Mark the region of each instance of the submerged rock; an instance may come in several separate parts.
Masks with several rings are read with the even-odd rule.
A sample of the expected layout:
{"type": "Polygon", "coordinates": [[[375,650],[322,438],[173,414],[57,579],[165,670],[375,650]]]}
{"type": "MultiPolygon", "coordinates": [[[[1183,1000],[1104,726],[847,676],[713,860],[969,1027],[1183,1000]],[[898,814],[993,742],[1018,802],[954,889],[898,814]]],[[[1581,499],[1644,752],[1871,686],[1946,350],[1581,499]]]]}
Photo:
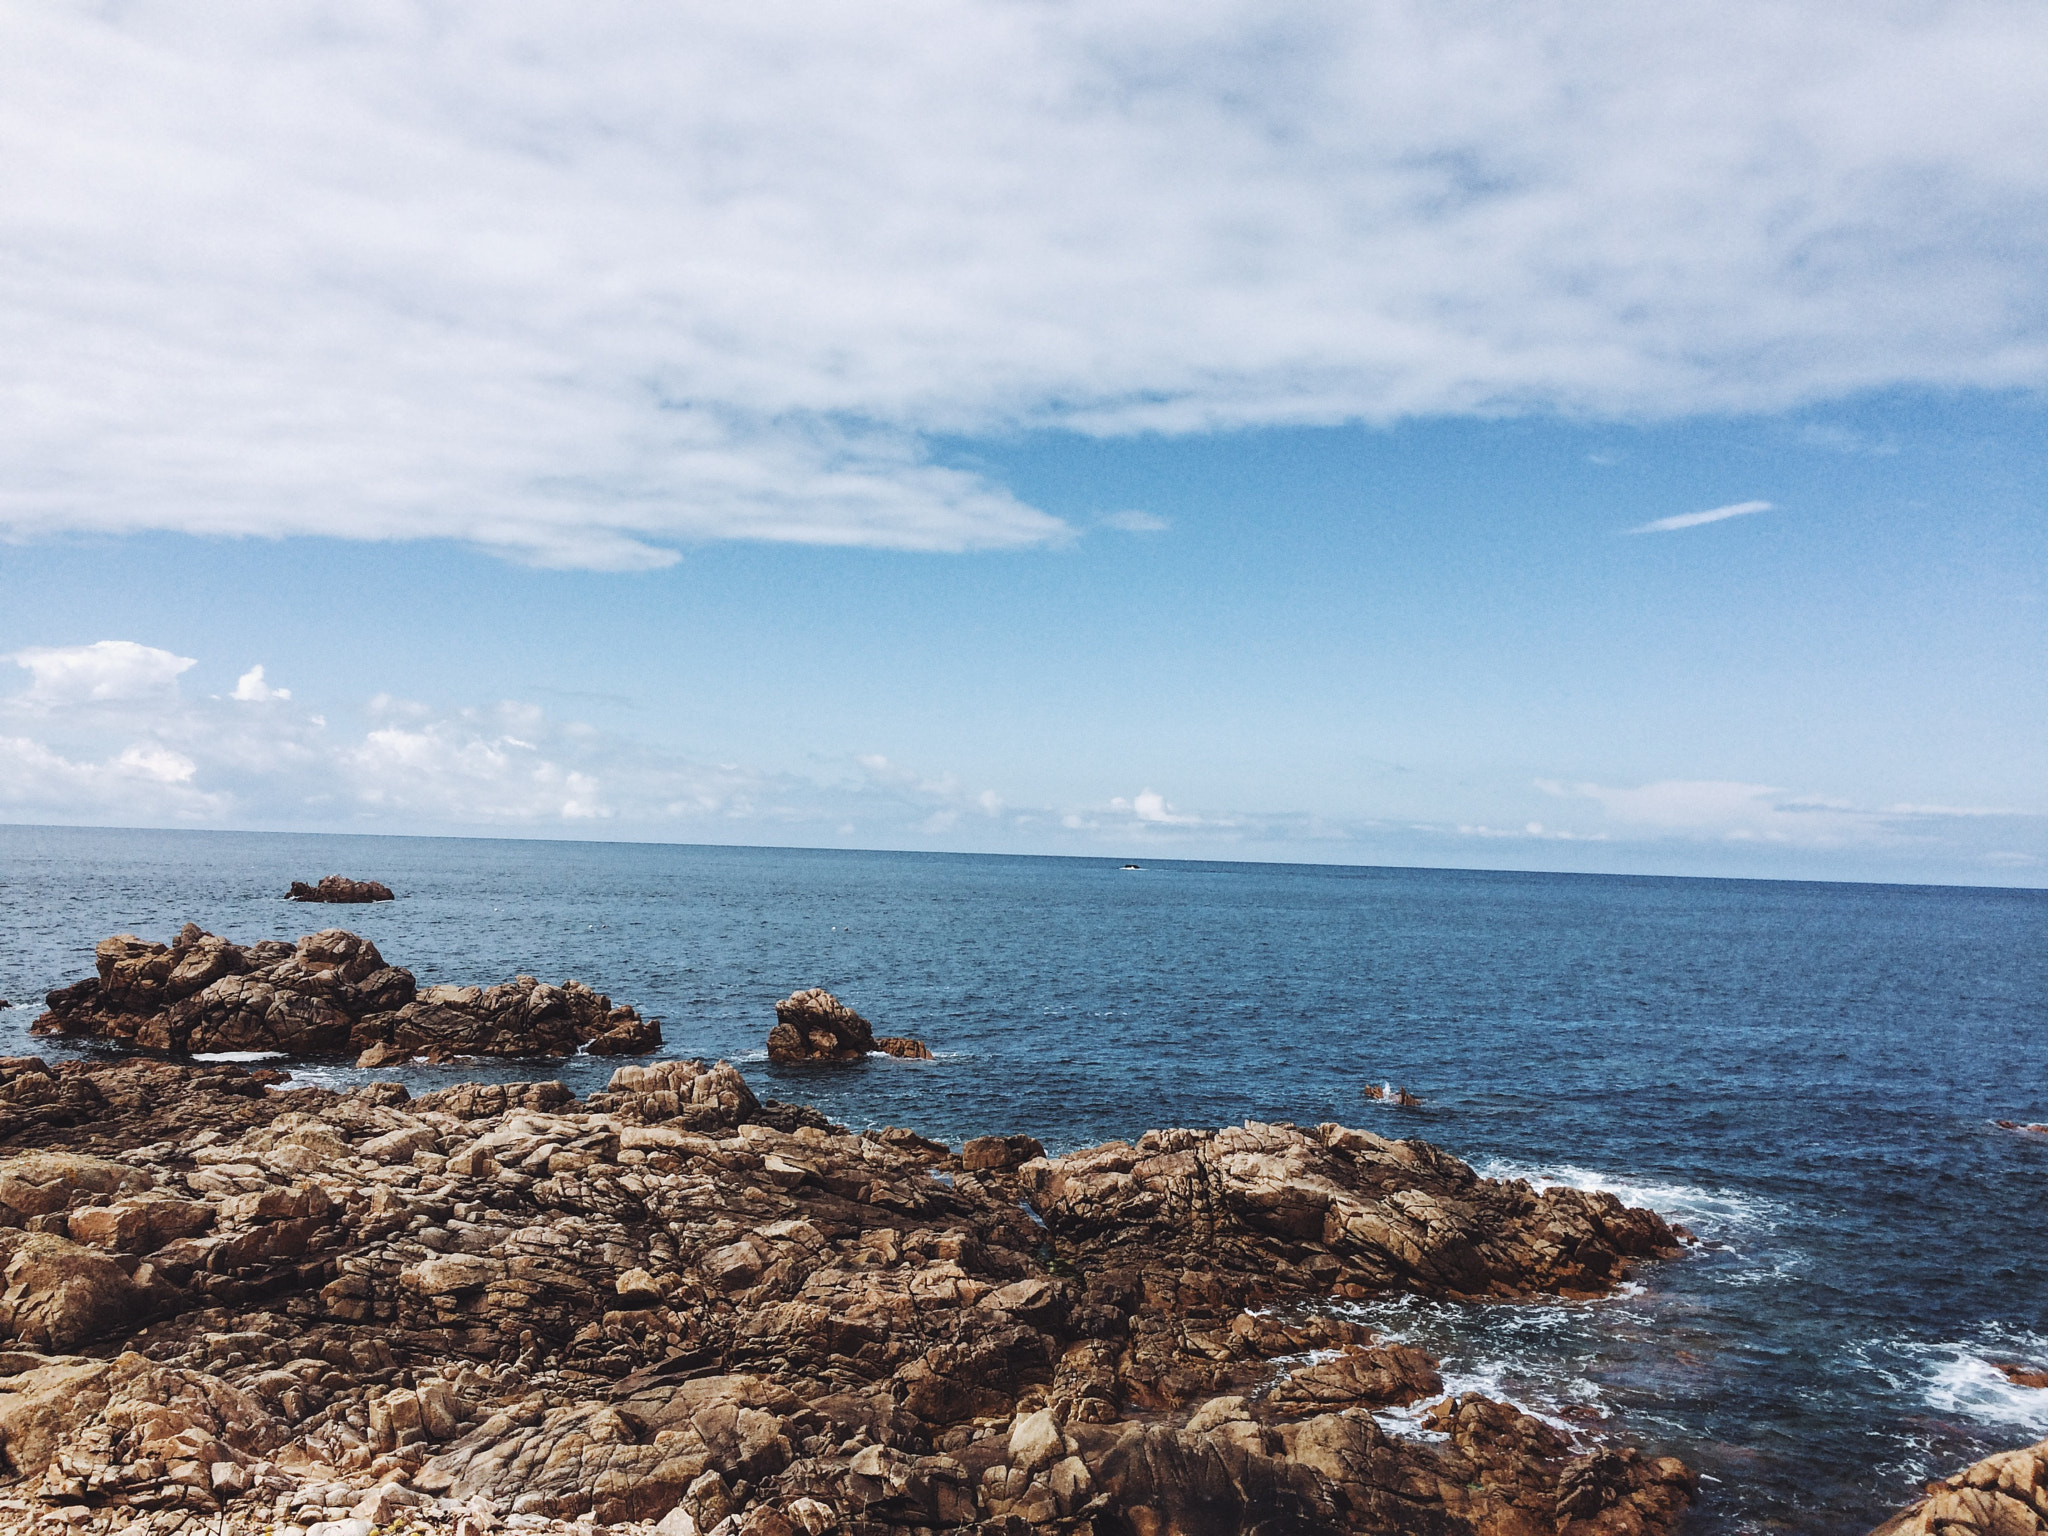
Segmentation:
{"type": "Polygon", "coordinates": [[[293,945],[275,940],[242,947],[188,923],[168,946],[121,934],[99,943],[95,975],[46,995],[47,1011],[31,1025],[34,1034],[91,1037],[175,1055],[257,1050],[296,1054],[351,1054],[370,1067],[419,1056],[438,1061],[464,1056],[566,1055],[584,1047],[600,1054],[645,1054],[662,1044],[659,1024],[573,980],[556,988],[527,975],[490,987],[442,985],[419,989],[411,971],[388,965],[371,940],[338,928],[307,935],[293,945]]]}
{"type": "Polygon", "coordinates": [[[1660,1221],[1605,1197],[1490,1182],[1437,1149],[1330,1126],[1174,1131],[1049,1159],[1029,1137],[982,1137],[960,1155],[905,1130],[854,1133],[810,1111],[761,1103],[725,1062],[621,1066],[604,1093],[579,1103],[559,1084],[465,1084],[413,1099],[396,1083],[343,1092],[269,1087],[236,1067],[0,1061],[0,1103],[22,1106],[0,1140],[0,1251],[8,1283],[0,1323],[0,1446],[17,1477],[17,1518],[149,1532],[410,1528],[462,1536],[578,1521],[675,1536],[831,1536],[1319,1533],[1428,1531],[1435,1536],[1656,1536],[1673,1530],[1694,1486],[1683,1464],[1567,1436],[1510,1406],[1468,1393],[1429,1410],[1435,1442],[1392,1436],[1372,1414],[1443,1392],[1433,1361],[1326,1310],[1329,1299],[1373,1290],[1465,1295],[1595,1291],[1674,1242],[1660,1221]]]}
{"type": "Polygon", "coordinates": [[[1926,1496],[1881,1524],[1871,1536],[2035,1536],[2048,1531],[2048,1439],[2028,1447],[1995,1454],[1945,1479],[1927,1484],[1926,1496]]]}
{"type": "Polygon", "coordinates": [[[296,881],[291,884],[287,899],[304,902],[346,904],[361,904],[395,900],[392,889],[381,882],[353,880],[339,875],[328,875],[314,885],[296,881]]]}
{"type": "Polygon", "coordinates": [[[868,1021],[821,987],[797,991],[776,1004],[777,1022],[766,1039],[768,1059],[778,1063],[849,1061],[877,1052],[904,1059],[932,1059],[932,1053],[922,1042],[905,1037],[875,1037],[868,1021]]]}

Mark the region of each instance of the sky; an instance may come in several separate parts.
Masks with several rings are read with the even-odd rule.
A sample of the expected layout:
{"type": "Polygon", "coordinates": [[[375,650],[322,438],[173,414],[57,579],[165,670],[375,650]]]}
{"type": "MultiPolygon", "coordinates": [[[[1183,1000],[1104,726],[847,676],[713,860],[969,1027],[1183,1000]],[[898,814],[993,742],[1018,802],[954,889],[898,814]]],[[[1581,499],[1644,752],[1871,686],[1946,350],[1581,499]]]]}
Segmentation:
{"type": "Polygon", "coordinates": [[[0,820],[26,822],[379,831],[2010,884],[2048,884],[2048,381],[2048,13],[2037,4],[907,4],[884,8],[290,4],[247,10],[142,2],[0,11],[0,820]]]}

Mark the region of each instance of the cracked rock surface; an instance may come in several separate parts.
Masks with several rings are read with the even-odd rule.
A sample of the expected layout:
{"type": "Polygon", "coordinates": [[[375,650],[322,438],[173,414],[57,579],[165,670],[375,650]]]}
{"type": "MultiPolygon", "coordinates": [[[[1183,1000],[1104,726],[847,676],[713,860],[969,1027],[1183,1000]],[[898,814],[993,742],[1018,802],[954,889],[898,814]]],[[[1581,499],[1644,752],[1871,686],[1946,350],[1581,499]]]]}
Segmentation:
{"type": "Polygon", "coordinates": [[[1880,1525],[1871,1536],[2037,1536],[2048,1531],[2048,1438],[2029,1447],[1994,1454],[1945,1479],[1927,1484],[1926,1496],[1880,1525]]]}
{"type": "MultiPolygon", "coordinates": [[[[1052,1158],[1027,1136],[983,1138],[960,1154],[902,1129],[855,1134],[802,1107],[759,1102],[731,1065],[670,1061],[619,1068],[606,1091],[579,1102],[558,1084],[468,1084],[412,1098],[396,1083],[337,1093],[227,1066],[0,1060],[0,1473],[0,1526],[56,1532],[275,1532],[317,1536],[613,1527],[642,1536],[1212,1536],[1411,1532],[1440,1536],[1653,1536],[1674,1529],[1694,1490],[1685,1465],[1617,1444],[1576,1441],[1503,1402],[1444,1395],[1434,1361],[1337,1315],[1330,1302],[1397,1290],[1467,1298],[1595,1293],[1679,1245],[1662,1220],[1603,1195],[1487,1181],[1436,1148],[1330,1125],[1168,1132],[1052,1158]],[[1423,1432],[1390,1433],[1374,1410],[1424,1403],[1423,1432]]],[[[211,964],[192,941],[158,975],[211,964]]]]}

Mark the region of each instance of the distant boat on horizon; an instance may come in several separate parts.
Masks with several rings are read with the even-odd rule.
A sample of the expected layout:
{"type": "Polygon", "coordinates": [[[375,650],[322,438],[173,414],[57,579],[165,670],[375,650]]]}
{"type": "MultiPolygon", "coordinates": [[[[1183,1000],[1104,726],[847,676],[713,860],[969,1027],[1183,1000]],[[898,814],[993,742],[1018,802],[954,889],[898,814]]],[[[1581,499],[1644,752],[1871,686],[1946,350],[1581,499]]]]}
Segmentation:
{"type": "Polygon", "coordinates": [[[1134,863],[1126,863],[1121,866],[1122,870],[1129,871],[1137,871],[1142,869],[1141,865],[1134,863]]]}

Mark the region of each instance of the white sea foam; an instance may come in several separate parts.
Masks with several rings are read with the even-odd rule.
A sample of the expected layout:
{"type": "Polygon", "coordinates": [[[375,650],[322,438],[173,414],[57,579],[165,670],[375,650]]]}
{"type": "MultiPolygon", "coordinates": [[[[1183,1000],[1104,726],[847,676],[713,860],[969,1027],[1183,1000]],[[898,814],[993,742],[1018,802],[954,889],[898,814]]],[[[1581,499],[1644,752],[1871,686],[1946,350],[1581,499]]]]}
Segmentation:
{"type": "Polygon", "coordinates": [[[1390,1433],[1427,1441],[1443,1438],[1421,1423],[1429,1407],[1444,1397],[1474,1392],[1511,1405],[1575,1438],[1582,1434],[1587,1412],[1603,1420],[1610,1414],[1594,1381],[1583,1371],[1593,1347],[1582,1335],[1602,1303],[1579,1301],[1492,1303],[1476,1308],[1409,1295],[1343,1309],[1390,1342],[1414,1343],[1439,1358],[1444,1392],[1404,1408],[1378,1410],[1375,1415],[1390,1433]]]}
{"type": "Polygon", "coordinates": [[[245,1050],[241,1051],[225,1051],[193,1054],[190,1059],[196,1062],[223,1063],[241,1063],[283,1059],[287,1053],[280,1051],[245,1050]]]}
{"type": "Polygon", "coordinates": [[[1506,1360],[1481,1360],[1466,1369],[1442,1369],[1443,1393],[1403,1407],[1376,1409],[1373,1416],[1390,1435],[1426,1442],[1442,1442],[1449,1437],[1426,1427],[1424,1421],[1431,1407],[1445,1399],[1476,1392],[1494,1401],[1506,1403],[1554,1427],[1576,1443],[1584,1427],[1560,1415],[1557,1409],[1575,1404],[1584,1405],[1604,1419],[1607,1415],[1590,1383],[1574,1378],[1544,1384],[1560,1391],[1564,1401],[1552,1402],[1515,1383],[1521,1372],[1506,1360]]]}
{"type": "Polygon", "coordinates": [[[2038,1434],[2048,1433],[2048,1389],[2019,1386],[1996,1367],[2001,1363],[2048,1370],[2048,1336],[2021,1328],[1989,1325],[1967,1342],[1893,1341],[1851,1352],[1861,1364],[1898,1389],[1916,1392],[1928,1407],[1945,1416],[2003,1428],[2011,1425],[2038,1434]]]}
{"type": "Polygon", "coordinates": [[[1537,1168],[1503,1159],[1489,1159],[1476,1164],[1474,1169],[1485,1177],[1502,1180],[1523,1179],[1539,1192],[1556,1187],[1569,1187],[1592,1193],[1611,1193],[1628,1205],[1648,1208],[1670,1220],[1677,1220],[1701,1235],[1723,1238],[1738,1232],[1767,1232],[1776,1230],[1785,1211],[1782,1205],[1766,1198],[1738,1191],[1612,1175],[1574,1165],[1537,1168]]]}

